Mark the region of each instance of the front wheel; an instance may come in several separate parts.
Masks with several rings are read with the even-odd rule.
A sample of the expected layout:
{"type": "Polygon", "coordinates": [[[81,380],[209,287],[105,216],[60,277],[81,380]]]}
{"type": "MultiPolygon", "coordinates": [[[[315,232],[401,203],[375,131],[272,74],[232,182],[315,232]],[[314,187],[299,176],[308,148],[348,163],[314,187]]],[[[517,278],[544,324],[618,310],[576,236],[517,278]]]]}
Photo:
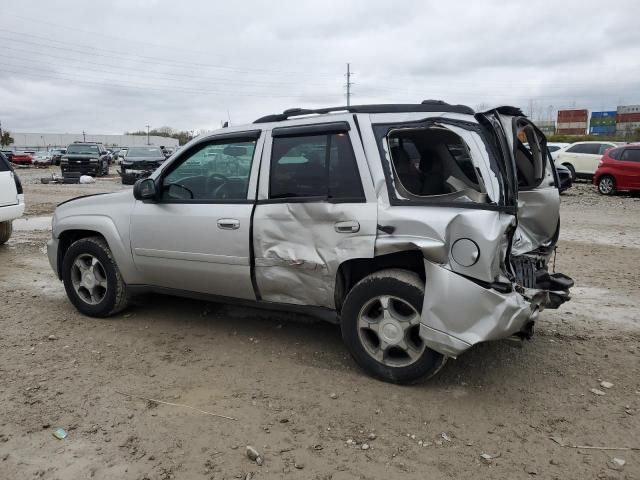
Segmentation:
{"type": "Polygon", "coordinates": [[[598,181],[598,190],[600,194],[607,195],[611,195],[615,193],[616,189],[615,184],[615,180],[612,176],[608,175],[603,175],[598,181]]]}
{"type": "Polygon", "coordinates": [[[0,246],[8,241],[12,234],[12,221],[10,220],[8,221],[0,222],[0,246]]]}
{"type": "Polygon", "coordinates": [[[74,242],[65,253],[62,266],[62,278],[68,298],[81,313],[94,317],[106,317],[114,314],[126,308],[128,301],[126,286],[122,278],[114,258],[106,242],[100,237],[87,237],[74,242]]]}
{"type": "Polygon", "coordinates": [[[419,335],[420,317],[424,295],[424,284],[416,273],[399,269],[388,269],[376,272],[364,278],[353,287],[347,296],[343,305],[341,326],[343,339],[356,363],[372,376],[394,383],[411,383],[434,376],[446,362],[446,357],[428,347],[419,335]]]}

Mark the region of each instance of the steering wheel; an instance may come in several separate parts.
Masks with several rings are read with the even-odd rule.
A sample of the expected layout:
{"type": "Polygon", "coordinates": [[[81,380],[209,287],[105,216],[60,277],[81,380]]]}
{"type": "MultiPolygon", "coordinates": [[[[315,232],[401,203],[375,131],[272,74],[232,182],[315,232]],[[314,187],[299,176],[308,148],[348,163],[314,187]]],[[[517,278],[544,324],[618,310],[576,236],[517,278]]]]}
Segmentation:
{"type": "Polygon", "coordinates": [[[166,187],[170,195],[170,191],[171,187],[176,187],[181,189],[185,191],[189,194],[189,199],[193,199],[194,197],[193,191],[181,184],[177,183],[171,183],[166,187]]]}
{"type": "Polygon", "coordinates": [[[208,175],[206,183],[206,188],[207,192],[211,192],[213,187],[212,182],[214,180],[219,180],[218,184],[214,187],[216,191],[228,181],[227,177],[221,174],[215,173],[208,175]]]}

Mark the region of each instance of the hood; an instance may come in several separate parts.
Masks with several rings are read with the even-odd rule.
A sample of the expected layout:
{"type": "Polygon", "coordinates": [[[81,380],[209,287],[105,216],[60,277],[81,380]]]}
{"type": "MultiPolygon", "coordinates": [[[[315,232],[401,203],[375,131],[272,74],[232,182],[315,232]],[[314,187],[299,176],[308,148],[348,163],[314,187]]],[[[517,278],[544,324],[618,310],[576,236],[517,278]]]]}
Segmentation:
{"type": "Polygon", "coordinates": [[[132,210],[135,201],[132,190],[129,189],[113,193],[103,193],[81,196],[66,201],[58,205],[55,211],[55,216],[59,219],[67,216],[76,215],[102,215],[109,216],[114,209],[121,208],[131,208],[132,210]]]}
{"type": "Polygon", "coordinates": [[[128,156],[122,160],[124,161],[122,162],[138,162],[142,161],[153,162],[162,162],[166,160],[166,157],[162,156],[154,157],[142,157],[128,156]]]}

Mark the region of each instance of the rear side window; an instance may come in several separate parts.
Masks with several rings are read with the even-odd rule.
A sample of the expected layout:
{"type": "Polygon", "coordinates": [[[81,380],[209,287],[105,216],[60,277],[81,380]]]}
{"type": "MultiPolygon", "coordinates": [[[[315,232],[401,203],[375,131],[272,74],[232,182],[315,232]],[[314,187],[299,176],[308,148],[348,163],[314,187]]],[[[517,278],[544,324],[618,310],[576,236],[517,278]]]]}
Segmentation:
{"type": "Polygon", "coordinates": [[[614,147],[610,146],[612,145],[604,144],[600,144],[600,148],[599,149],[598,154],[603,154],[608,150],[614,147]]]}
{"type": "Polygon", "coordinates": [[[627,161],[640,162],[640,149],[625,149],[622,154],[620,159],[624,161],[627,161]]]}
{"type": "Polygon", "coordinates": [[[273,142],[269,188],[269,198],[274,199],[320,197],[340,201],[363,201],[364,194],[352,146],[347,133],[331,133],[333,134],[307,135],[274,138],[273,142]]]}
{"type": "Polygon", "coordinates": [[[0,153],[0,172],[12,171],[10,164],[4,154],[0,153]]]}
{"type": "Polygon", "coordinates": [[[619,160],[622,152],[622,149],[618,149],[613,149],[608,152],[608,156],[613,159],[618,160],[619,160]]]}

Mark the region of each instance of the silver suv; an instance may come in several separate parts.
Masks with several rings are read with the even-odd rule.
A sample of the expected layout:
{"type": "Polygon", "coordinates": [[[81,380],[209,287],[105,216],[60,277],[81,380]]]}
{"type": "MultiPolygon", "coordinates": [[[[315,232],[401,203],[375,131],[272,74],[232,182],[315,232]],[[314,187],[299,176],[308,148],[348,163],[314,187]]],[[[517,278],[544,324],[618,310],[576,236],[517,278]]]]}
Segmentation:
{"type": "Polygon", "coordinates": [[[52,268],[63,282],[70,301],[84,314],[101,318],[124,310],[131,295],[151,291],[189,297],[257,304],[268,308],[303,310],[340,324],[344,342],[358,364],[370,374],[391,382],[406,383],[436,374],[448,357],[456,357],[476,343],[508,337],[530,338],[539,311],[557,307],[568,299],[573,280],[563,275],[549,273],[548,264],[559,234],[559,205],[558,178],[549,156],[544,135],[516,108],[504,107],[483,113],[438,101],[426,101],[420,104],[354,106],[313,110],[295,109],[264,117],[247,126],[221,129],[193,140],[132,190],[95,197],[82,197],[62,204],[56,209],[48,252],[52,268]]]}

